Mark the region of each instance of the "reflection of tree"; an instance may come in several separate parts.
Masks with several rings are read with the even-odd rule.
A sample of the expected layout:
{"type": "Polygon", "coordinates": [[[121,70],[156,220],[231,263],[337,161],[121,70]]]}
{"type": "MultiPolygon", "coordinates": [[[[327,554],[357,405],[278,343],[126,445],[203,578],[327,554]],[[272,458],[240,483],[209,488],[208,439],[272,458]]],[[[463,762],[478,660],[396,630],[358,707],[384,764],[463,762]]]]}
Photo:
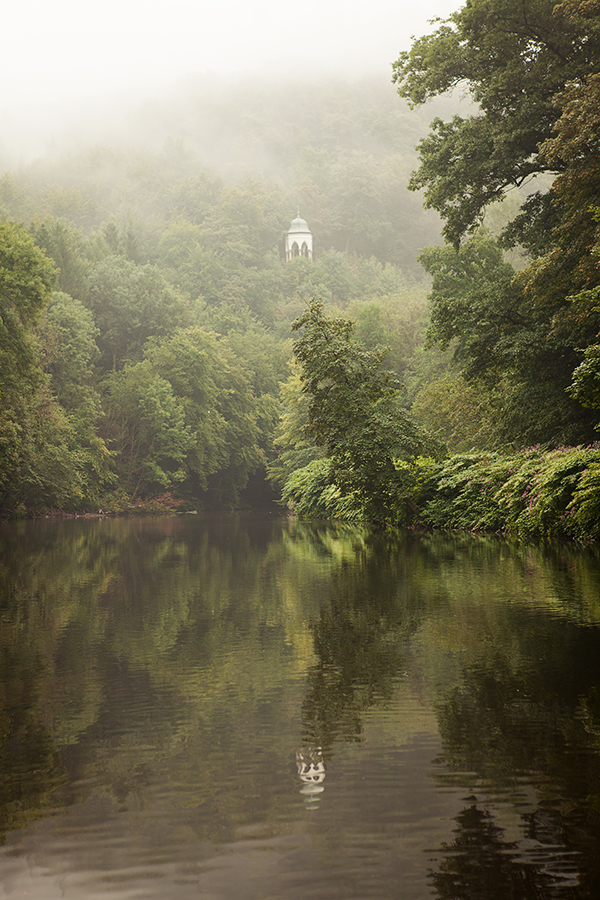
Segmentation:
{"type": "Polygon", "coordinates": [[[330,601],[313,626],[314,649],[319,661],[310,669],[307,679],[307,693],[303,708],[304,738],[309,743],[329,748],[335,740],[357,741],[361,739],[364,715],[372,706],[389,700],[405,667],[405,648],[407,638],[419,617],[411,614],[411,587],[398,567],[397,546],[382,537],[372,536],[371,541],[353,547],[353,566],[339,566],[332,577],[330,601]]]}
{"type": "Polygon", "coordinates": [[[320,661],[311,668],[308,677],[308,693],[304,706],[304,723],[307,741],[329,747],[334,740],[360,741],[363,714],[374,704],[390,698],[403,664],[403,658],[397,635],[391,632],[391,623],[381,618],[376,609],[369,608],[368,599],[358,610],[347,597],[345,603],[336,598],[329,609],[323,612],[313,629],[315,650],[320,661]]]}
{"type": "Polygon", "coordinates": [[[6,831],[24,827],[53,806],[52,793],[65,777],[65,773],[58,750],[49,732],[25,714],[24,721],[18,721],[18,715],[12,715],[9,721],[3,721],[2,745],[0,749],[0,843],[4,843],[6,831]]]}
{"type": "MultiPolygon", "coordinates": [[[[518,850],[516,844],[505,840],[502,829],[497,826],[489,813],[479,808],[475,801],[457,816],[457,838],[449,845],[443,844],[444,857],[431,879],[438,895],[445,900],[523,900],[527,898],[547,898],[553,896],[551,876],[538,872],[534,866],[520,862],[517,857],[518,850]]],[[[560,893],[563,898],[576,895],[560,893]]]]}
{"type": "MultiPolygon", "coordinates": [[[[547,629],[562,638],[562,647],[552,647],[551,661],[538,659],[537,666],[513,671],[505,657],[488,647],[488,660],[464,668],[462,685],[452,688],[438,707],[438,721],[448,768],[439,781],[462,785],[478,792],[499,792],[519,818],[519,830],[523,845],[502,840],[502,830],[473,804],[457,817],[457,837],[432,880],[442,898],[510,897],[520,898],[597,898],[600,894],[598,783],[600,779],[600,758],[595,745],[592,689],[589,701],[580,701],[580,693],[592,675],[587,663],[593,656],[586,645],[590,634],[567,623],[545,620],[547,629]],[[526,798],[520,785],[534,783],[537,793],[526,798]],[[580,658],[579,670],[573,672],[573,660],[580,658]]],[[[534,637],[524,622],[511,632],[524,648],[534,637]]],[[[552,646],[551,633],[543,642],[538,621],[537,645],[552,646]]]]}
{"type": "MultiPolygon", "coordinates": [[[[299,709],[307,747],[322,747],[325,768],[335,741],[359,741],[369,710],[393,697],[409,656],[426,679],[447,685],[437,713],[451,782],[481,796],[481,783],[502,788],[507,806],[519,799],[519,777],[536,784],[538,808],[512,808],[521,819],[521,834],[539,846],[579,854],[582,874],[581,898],[600,896],[598,804],[600,769],[596,748],[600,726],[594,627],[580,628],[560,607],[554,618],[534,616],[515,590],[514,572],[489,544],[484,568],[474,541],[460,551],[472,555],[472,567],[455,565],[456,547],[449,538],[373,535],[359,528],[262,519],[213,515],[138,521],[76,522],[0,527],[0,675],[5,691],[0,697],[0,801],[5,807],[0,827],[15,828],[44,815],[47,809],[86,801],[93,790],[124,804],[146,801],[160,781],[168,786],[185,827],[201,840],[230,839],[240,824],[269,819],[290,797],[290,761],[300,745],[299,709]],[[520,601],[463,604],[466,567],[474,592],[487,581],[520,601]]],[[[484,818],[478,827],[502,872],[515,836],[491,802],[485,804],[502,836],[484,818]]],[[[438,873],[467,878],[448,867],[461,853],[449,850],[438,873]]],[[[457,847],[469,822],[466,814],[458,820],[457,847]]],[[[532,565],[536,578],[546,571],[532,565]]]]}
{"type": "Polygon", "coordinates": [[[438,653],[443,649],[456,666],[448,680],[442,679],[437,714],[446,765],[437,778],[442,785],[459,786],[479,797],[498,829],[509,828],[498,845],[488,841],[487,870],[497,872],[498,890],[489,885],[467,851],[469,819],[465,812],[457,818],[457,837],[433,879],[441,897],[462,898],[484,896],[504,898],[596,898],[600,896],[600,808],[599,799],[600,769],[593,688],[598,678],[598,554],[578,552],[566,547],[506,546],[489,541],[434,536],[428,539],[430,566],[447,592],[448,613],[427,619],[428,640],[438,653]],[[478,600],[464,603],[465,589],[478,600]],[[510,842],[517,837],[518,843],[511,851],[510,842]]]}
{"type": "MultiPolygon", "coordinates": [[[[241,819],[254,817],[261,802],[277,801],[270,781],[278,766],[287,779],[289,754],[260,745],[249,747],[247,738],[265,718],[289,717],[302,697],[295,681],[273,694],[274,680],[290,669],[305,673],[311,654],[307,603],[318,607],[314,591],[303,586],[315,577],[299,563],[290,566],[283,544],[281,526],[268,518],[211,515],[203,517],[0,525],[0,684],[0,829],[17,828],[44,815],[47,808],[84,802],[93,789],[125,803],[146,791],[166,759],[176,791],[184,784],[183,807],[202,809],[200,832],[208,839],[226,831],[234,807],[241,819]],[[249,793],[242,779],[234,792],[223,788],[226,767],[244,772],[248,755],[265,756],[264,784],[249,793]],[[298,577],[281,577],[292,568],[298,577]],[[282,602],[281,584],[289,594],[282,602]]],[[[290,753],[298,741],[290,734],[290,753]]]]}

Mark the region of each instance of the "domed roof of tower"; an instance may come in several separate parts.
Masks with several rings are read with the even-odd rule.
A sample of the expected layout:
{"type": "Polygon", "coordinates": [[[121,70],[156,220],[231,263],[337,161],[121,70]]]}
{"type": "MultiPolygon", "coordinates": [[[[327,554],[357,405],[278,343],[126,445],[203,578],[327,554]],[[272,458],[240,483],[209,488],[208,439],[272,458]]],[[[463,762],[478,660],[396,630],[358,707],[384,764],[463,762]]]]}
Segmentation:
{"type": "Polygon", "coordinates": [[[310,230],[306,221],[298,215],[292,222],[289,229],[288,228],[288,233],[302,233],[311,234],[310,230]]]}

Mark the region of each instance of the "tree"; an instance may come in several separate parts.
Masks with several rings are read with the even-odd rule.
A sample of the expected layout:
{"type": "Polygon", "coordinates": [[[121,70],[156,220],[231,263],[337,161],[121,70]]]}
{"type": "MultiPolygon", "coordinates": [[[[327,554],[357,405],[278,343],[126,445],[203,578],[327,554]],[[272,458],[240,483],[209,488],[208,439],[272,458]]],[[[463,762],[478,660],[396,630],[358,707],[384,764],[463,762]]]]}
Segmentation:
{"type": "Polygon", "coordinates": [[[523,312],[521,305],[521,294],[513,285],[515,273],[511,265],[506,263],[496,240],[484,232],[480,232],[462,245],[457,252],[452,247],[435,247],[424,249],[419,258],[426,272],[432,277],[431,314],[428,338],[430,344],[438,344],[443,350],[452,345],[455,359],[463,368],[467,377],[479,377],[490,373],[494,380],[500,367],[506,363],[506,346],[512,347],[516,336],[534,327],[534,319],[523,312]]]}
{"type": "Polygon", "coordinates": [[[406,271],[415,270],[416,248],[434,239],[438,230],[438,217],[419,212],[420,200],[407,193],[406,185],[414,162],[413,154],[402,153],[402,143],[406,140],[407,122],[394,148],[395,152],[383,156],[338,146],[330,154],[321,149],[305,148],[301,158],[301,178],[300,187],[302,204],[319,239],[319,262],[322,258],[324,248],[333,248],[343,253],[367,257],[374,256],[401,266],[406,271]]]}
{"type": "Polygon", "coordinates": [[[94,268],[89,277],[90,289],[86,303],[92,311],[99,331],[98,343],[101,351],[101,364],[104,369],[116,369],[123,365],[124,359],[140,359],[143,346],[150,336],[165,336],[186,324],[189,316],[189,305],[179,293],[171,287],[162,271],[158,267],[149,265],[139,266],[119,256],[111,256],[94,268]]]}
{"type": "Polygon", "coordinates": [[[594,344],[586,349],[584,359],[574,371],[571,392],[573,396],[587,408],[600,409],[600,344],[594,344]]]}
{"type": "Polygon", "coordinates": [[[35,245],[30,235],[19,225],[0,222],[0,296],[3,333],[12,332],[33,325],[48,300],[56,279],[56,272],[51,262],[35,245]]]}
{"type": "Polygon", "coordinates": [[[146,359],[158,375],[169,383],[174,395],[184,412],[185,422],[190,434],[190,444],[186,457],[187,488],[195,497],[209,490],[212,500],[227,505],[235,504],[250,475],[264,460],[258,444],[259,439],[255,398],[247,376],[238,360],[225,343],[199,327],[191,327],[167,339],[151,342],[146,350],[146,359]]]}
{"type": "Polygon", "coordinates": [[[46,405],[45,380],[39,361],[38,350],[33,330],[50,296],[56,277],[56,272],[51,262],[34,243],[33,239],[20,225],[1,223],[0,231],[0,509],[9,509],[23,500],[20,493],[24,469],[30,470],[31,461],[35,453],[37,425],[46,405]]]}
{"type": "Polygon", "coordinates": [[[84,241],[80,230],[68,225],[62,220],[47,216],[42,222],[34,223],[31,228],[36,244],[43,249],[47,256],[53,260],[58,272],[58,288],[64,293],[84,301],[88,291],[87,276],[90,266],[85,254],[84,241]]]}
{"type": "Polygon", "coordinates": [[[104,386],[107,411],[104,430],[108,445],[115,455],[119,482],[133,500],[170,489],[185,478],[185,458],[193,443],[189,427],[185,422],[184,409],[175,396],[170,383],[153,370],[147,360],[133,365],[127,365],[119,372],[110,372],[104,386]]]}
{"type": "Polygon", "coordinates": [[[416,395],[411,411],[415,418],[433,437],[444,445],[453,453],[462,453],[474,449],[488,449],[494,446],[497,438],[498,410],[493,404],[494,396],[488,391],[482,390],[480,385],[467,382],[460,374],[450,371],[422,386],[416,395]]]}
{"type": "Polygon", "coordinates": [[[571,84],[556,98],[562,112],[554,130],[554,135],[541,145],[540,150],[548,160],[559,160],[565,169],[554,181],[555,206],[561,218],[553,233],[553,246],[549,252],[535,261],[521,276],[525,291],[537,305],[546,309],[552,316],[552,334],[558,339],[585,353],[583,368],[574,378],[578,384],[572,394],[586,406],[592,405],[581,390],[581,377],[584,371],[589,386],[590,363],[597,354],[600,324],[600,75],[593,75],[580,84],[571,84]]]}
{"type": "Polygon", "coordinates": [[[331,460],[331,479],[343,494],[355,494],[367,519],[380,523],[389,520],[397,506],[403,480],[395,461],[411,460],[422,444],[418,430],[401,406],[402,385],[395,373],[381,369],[386,350],[380,348],[368,350],[352,336],[354,325],[349,319],[325,316],[321,301],[312,299],[303,315],[294,322],[292,329],[303,333],[294,343],[294,355],[302,367],[303,390],[310,396],[307,430],[331,460]]]}
{"type": "Polygon", "coordinates": [[[349,303],[348,314],[356,323],[356,337],[369,349],[376,347],[387,347],[386,365],[405,379],[411,367],[415,352],[423,343],[428,314],[427,294],[425,288],[419,289],[413,288],[405,288],[392,294],[361,302],[349,303]]]}
{"type": "Polygon", "coordinates": [[[549,303],[537,302],[504,258],[496,240],[481,231],[464,243],[457,252],[451,247],[433,247],[422,252],[420,259],[425,269],[433,278],[431,297],[431,322],[428,334],[428,341],[443,348],[452,347],[455,360],[466,380],[492,396],[497,412],[496,433],[501,440],[522,444],[547,443],[578,443],[593,440],[597,413],[585,410],[566,393],[579,357],[574,329],[560,331],[557,327],[556,306],[549,303]]]}
{"type": "Polygon", "coordinates": [[[281,488],[296,470],[302,469],[315,460],[322,458],[323,452],[316,445],[313,437],[307,434],[309,397],[303,390],[300,366],[293,363],[291,373],[288,378],[280,387],[282,410],[273,440],[276,456],[268,467],[269,481],[281,488]]]}
{"type": "Polygon", "coordinates": [[[597,342],[600,314],[590,293],[600,282],[600,269],[594,254],[599,232],[590,205],[600,205],[600,170],[597,162],[600,143],[599,89],[600,33],[598,0],[582,3],[570,0],[556,6],[548,0],[472,0],[440,26],[434,34],[420,39],[396,63],[394,76],[401,94],[416,104],[460,85],[466,86],[478,107],[468,118],[455,117],[451,123],[434,120],[432,133],[420,144],[421,168],[413,175],[412,188],[425,187],[425,200],[446,218],[445,236],[454,249],[433,248],[422,253],[421,262],[433,277],[431,341],[447,347],[451,342],[465,378],[502,386],[500,432],[507,441],[561,443],[593,440],[597,414],[583,409],[566,391],[585,348],[597,342]],[[532,195],[500,237],[504,247],[521,242],[534,258],[528,267],[517,275],[501,260],[500,249],[484,237],[464,241],[465,235],[476,231],[485,207],[511,187],[519,187],[534,176],[546,173],[556,176],[549,191],[532,195]]]}
{"type": "Polygon", "coordinates": [[[103,440],[97,433],[102,416],[101,403],[95,380],[94,365],[100,355],[95,340],[97,332],[91,313],[80,301],[64,293],[54,292],[37,328],[42,365],[49,378],[49,388],[64,412],[70,434],[69,441],[74,457],[74,468],[82,482],[82,498],[89,503],[98,503],[103,488],[112,478],[109,463],[109,453],[103,440]]]}
{"type": "Polygon", "coordinates": [[[217,293],[216,285],[223,279],[223,268],[214,251],[206,246],[202,227],[183,220],[177,220],[163,231],[158,246],[159,256],[161,265],[172,273],[172,280],[175,285],[195,298],[212,299],[217,293]]]}
{"type": "Polygon", "coordinates": [[[102,431],[115,458],[115,466],[119,482],[131,497],[149,497],[165,490],[176,490],[188,498],[203,499],[218,505],[235,506],[251,474],[265,463],[257,421],[259,416],[257,401],[242,365],[224,341],[194,325],[169,337],[149,341],[144,351],[144,360],[135,364],[126,364],[122,370],[109,373],[104,383],[106,418],[102,431]]]}
{"type": "MultiPolygon", "coordinates": [[[[458,87],[467,89],[477,109],[467,117],[455,116],[450,123],[434,118],[430,135],[419,143],[421,165],[409,184],[412,189],[425,188],[425,205],[436,209],[446,221],[443,234],[455,247],[464,235],[478,226],[485,206],[502,196],[506,188],[519,187],[538,174],[563,172],[566,162],[557,157],[551,159],[541,151],[540,144],[550,136],[560,114],[553,98],[569,83],[583,84],[586,78],[600,71],[600,24],[597,16],[598,0],[587,3],[570,0],[558,5],[551,0],[472,0],[442,23],[434,33],[416,40],[411,50],[401,54],[394,66],[394,80],[401,96],[416,105],[458,87]]],[[[536,198],[529,206],[530,224],[540,217],[553,218],[551,205],[536,198]]]]}

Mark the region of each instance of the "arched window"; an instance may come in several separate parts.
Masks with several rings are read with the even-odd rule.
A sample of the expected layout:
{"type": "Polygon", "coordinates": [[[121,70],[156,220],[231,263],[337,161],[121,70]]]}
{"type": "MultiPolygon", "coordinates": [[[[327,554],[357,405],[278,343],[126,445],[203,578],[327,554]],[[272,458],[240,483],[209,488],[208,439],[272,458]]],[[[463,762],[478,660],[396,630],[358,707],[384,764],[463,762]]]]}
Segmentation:
{"type": "Polygon", "coordinates": [[[297,258],[300,254],[298,243],[294,241],[292,245],[292,256],[297,258]]]}
{"type": "Polygon", "coordinates": [[[306,242],[303,242],[301,249],[301,255],[304,257],[308,257],[308,247],[306,242]]]}

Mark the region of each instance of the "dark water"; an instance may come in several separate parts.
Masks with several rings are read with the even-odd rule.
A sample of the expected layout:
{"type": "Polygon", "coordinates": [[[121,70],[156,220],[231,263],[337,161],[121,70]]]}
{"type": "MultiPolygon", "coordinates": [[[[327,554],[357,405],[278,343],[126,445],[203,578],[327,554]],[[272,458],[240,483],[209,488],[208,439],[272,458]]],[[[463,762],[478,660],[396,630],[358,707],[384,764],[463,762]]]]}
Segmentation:
{"type": "Polygon", "coordinates": [[[597,552],[512,546],[501,541],[408,534],[385,538],[357,528],[304,524],[264,516],[183,516],[170,519],[75,521],[1,526],[0,537],[0,897],[36,900],[139,900],[366,900],[600,898],[600,563],[597,552]]]}

